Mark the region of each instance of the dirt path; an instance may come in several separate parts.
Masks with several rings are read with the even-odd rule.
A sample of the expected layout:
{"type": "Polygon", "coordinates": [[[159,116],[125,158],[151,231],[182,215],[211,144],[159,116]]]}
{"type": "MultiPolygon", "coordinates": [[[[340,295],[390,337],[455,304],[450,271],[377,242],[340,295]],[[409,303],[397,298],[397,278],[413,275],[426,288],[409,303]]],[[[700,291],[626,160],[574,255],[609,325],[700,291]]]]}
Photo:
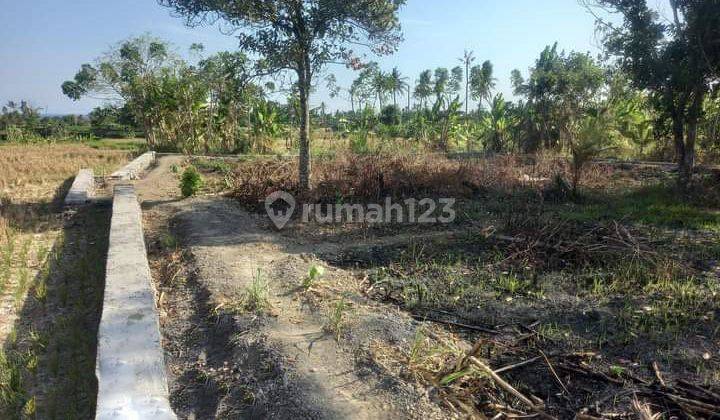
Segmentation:
{"type": "Polygon", "coordinates": [[[169,256],[158,246],[171,231],[185,248],[183,274],[173,273],[172,278],[185,278],[172,284],[159,284],[162,324],[171,375],[171,400],[179,416],[185,418],[230,417],[315,418],[440,418],[440,412],[421,391],[389,375],[371,362],[364,352],[374,339],[408,345],[414,334],[413,322],[404,314],[388,314],[388,309],[351,297],[348,315],[357,320],[340,341],[327,332],[328,315],[326,309],[340,300],[341,288],[334,285],[355,281],[340,269],[329,270],[325,277],[330,286],[321,297],[304,293],[300,285],[313,261],[314,246],[278,234],[265,228],[265,223],[259,216],[247,213],[230,200],[221,198],[178,199],[177,178],[169,169],[182,161],[177,157],[166,157],[136,186],[143,205],[152,258],[161,267],[160,255],[169,256]],[[264,314],[238,310],[249,286],[264,282],[268,285],[270,309],[264,314]]]}

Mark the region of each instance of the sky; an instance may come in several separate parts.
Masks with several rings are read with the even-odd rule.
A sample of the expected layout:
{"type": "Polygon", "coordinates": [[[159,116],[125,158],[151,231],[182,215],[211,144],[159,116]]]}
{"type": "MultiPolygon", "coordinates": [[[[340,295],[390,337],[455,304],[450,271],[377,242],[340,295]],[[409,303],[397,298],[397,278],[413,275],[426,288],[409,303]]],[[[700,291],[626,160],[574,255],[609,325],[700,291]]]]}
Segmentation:
{"type": "MultiPolygon", "coordinates": [[[[59,88],[62,82],[72,78],[82,63],[90,63],[113,45],[128,37],[148,33],[171,42],[182,53],[193,43],[202,43],[206,46],[205,54],[238,48],[236,38],[221,34],[217,27],[187,28],[184,22],[154,0],[0,0],[0,104],[23,99],[51,114],[84,114],[100,104],[98,100],[86,99],[75,102],[64,96],[59,88]]],[[[457,66],[464,50],[473,50],[478,63],[488,59],[494,64],[498,91],[511,98],[510,73],[515,67],[526,74],[544,47],[558,41],[560,49],[588,52],[596,56],[602,49],[595,33],[594,18],[575,0],[409,0],[399,14],[405,38],[396,54],[376,59],[385,71],[397,67],[413,83],[423,69],[457,66]]],[[[338,98],[330,98],[320,86],[311,99],[313,107],[325,102],[329,109],[349,109],[350,105],[345,91],[338,98]]],[[[333,65],[326,70],[335,74],[341,87],[347,88],[357,74],[342,66],[333,65]]]]}

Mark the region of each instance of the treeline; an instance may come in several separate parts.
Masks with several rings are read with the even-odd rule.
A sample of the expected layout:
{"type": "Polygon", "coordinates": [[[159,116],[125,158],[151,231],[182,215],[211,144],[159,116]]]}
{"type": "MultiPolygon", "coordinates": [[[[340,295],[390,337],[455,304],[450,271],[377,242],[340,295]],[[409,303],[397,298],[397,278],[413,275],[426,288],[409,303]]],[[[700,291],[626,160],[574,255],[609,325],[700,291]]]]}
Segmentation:
{"type": "Polygon", "coordinates": [[[22,100],[17,102],[9,101],[2,107],[0,115],[0,141],[20,142],[65,141],[71,140],[82,141],[97,138],[127,138],[143,136],[142,130],[136,126],[133,116],[128,114],[126,107],[119,107],[108,105],[94,109],[89,115],[71,115],[53,116],[43,115],[43,109],[34,106],[27,101],[22,100]]]}
{"type": "MultiPolygon", "coordinates": [[[[403,75],[397,67],[386,72],[373,62],[360,66],[356,78],[349,87],[337,86],[334,76],[325,77],[331,96],[342,95],[348,99],[350,110],[330,113],[324,103],[310,110],[314,127],[330,127],[338,134],[352,139],[351,145],[357,151],[368,151],[368,139],[372,137],[391,141],[396,138],[411,139],[423,147],[439,151],[462,150],[501,153],[551,151],[576,156],[594,157],[603,152],[620,157],[670,160],[676,155],[671,119],[659,110],[650,94],[633,86],[632,79],[622,67],[604,63],[586,53],[560,51],[557,44],[544,48],[526,75],[515,69],[509,76],[517,100],[510,100],[497,91],[497,76],[490,61],[476,62],[473,52],[465,52],[457,66],[423,71],[413,79],[403,75]]],[[[96,109],[90,116],[96,136],[100,127],[118,130],[137,128],[144,132],[150,146],[157,150],[174,150],[196,153],[227,153],[270,152],[280,138],[285,139],[285,146],[292,147],[299,121],[299,100],[295,83],[280,91],[272,82],[261,61],[253,61],[241,52],[223,52],[204,58],[202,45],[192,45],[190,55],[196,58],[192,63],[173,52],[167,42],[145,36],[124,41],[92,65],[83,65],[72,81],[64,82],[63,93],[76,100],[85,95],[103,96],[122,105],[96,109]],[[282,94],[286,97],[284,104],[277,101],[282,94]]],[[[716,95],[707,95],[703,102],[703,119],[697,130],[698,151],[703,159],[716,160],[720,150],[720,101],[716,95]]]]}
{"type": "Polygon", "coordinates": [[[166,42],[146,36],[125,40],[93,64],[84,64],[72,80],[64,83],[61,88],[65,94],[75,100],[87,95],[122,103],[124,109],[143,130],[149,146],[155,150],[173,150],[191,153],[240,153],[269,150],[273,140],[282,134],[285,126],[279,122],[292,123],[291,108],[282,109],[268,101],[267,94],[275,89],[274,84],[265,80],[261,63],[254,62],[241,52],[223,52],[204,58],[202,45],[193,44],[189,54],[197,59],[193,62],[183,59],[166,42]]]}
{"type": "MultiPolygon", "coordinates": [[[[362,70],[346,92],[351,104],[351,112],[337,112],[332,120],[335,127],[341,129],[347,124],[356,129],[370,127],[383,135],[418,139],[439,150],[458,149],[531,153],[544,150],[566,153],[599,153],[603,151],[622,157],[672,159],[675,154],[671,120],[654,106],[653,99],[648,93],[633,87],[631,79],[620,67],[605,64],[585,53],[559,51],[557,43],[543,50],[525,77],[518,69],[511,72],[510,79],[517,100],[511,101],[496,91],[497,80],[490,60],[473,66],[474,56],[470,51],[460,58],[462,66],[425,70],[412,82],[395,68],[385,73],[376,63],[371,63],[362,70]]],[[[703,104],[703,120],[698,129],[699,150],[704,158],[716,161],[720,153],[720,99],[715,95],[708,95],[703,104]]]]}

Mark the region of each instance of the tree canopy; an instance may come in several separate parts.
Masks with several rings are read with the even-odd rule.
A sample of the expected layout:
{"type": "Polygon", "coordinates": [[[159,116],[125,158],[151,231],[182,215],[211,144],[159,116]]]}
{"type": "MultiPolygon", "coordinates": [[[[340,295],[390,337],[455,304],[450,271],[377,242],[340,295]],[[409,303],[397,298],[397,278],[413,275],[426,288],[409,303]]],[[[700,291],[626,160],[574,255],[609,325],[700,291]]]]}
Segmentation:
{"type": "Polygon", "coordinates": [[[264,67],[277,71],[290,70],[296,72],[301,110],[299,184],[301,191],[309,188],[310,154],[309,150],[310,122],[309,96],[313,79],[327,63],[343,63],[355,67],[361,67],[361,59],[352,48],[365,47],[377,54],[387,54],[393,52],[401,39],[400,26],[397,13],[406,0],[359,0],[350,2],[342,0],[262,0],[241,2],[230,0],[159,0],[160,4],[167,6],[185,17],[188,24],[192,25],[221,21],[229,26],[239,39],[240,49],[260,55],[264,67]]]}
{"type": "Polygon", "coordinates": [[[665,22],[658,12],[650,7],[646,0],[598,0],[585,2],[589,9],[600,8],[619,14],[623,19],[621,25],[615,25],[599,17],[598,28],[604,35],[604,41],[608,52],[617,58],[620,65],[631,77],[636,88],[650,91],[657,107],[664,117],[671,120],[677,158],[680,168],[679,184],[684,187],[690,180],[695,159],[695,147],[698,125],[702,113],[704,98],[712,89],[717,90],[720,75],[720,0],[671,0],[672,21],[665,22]]]}

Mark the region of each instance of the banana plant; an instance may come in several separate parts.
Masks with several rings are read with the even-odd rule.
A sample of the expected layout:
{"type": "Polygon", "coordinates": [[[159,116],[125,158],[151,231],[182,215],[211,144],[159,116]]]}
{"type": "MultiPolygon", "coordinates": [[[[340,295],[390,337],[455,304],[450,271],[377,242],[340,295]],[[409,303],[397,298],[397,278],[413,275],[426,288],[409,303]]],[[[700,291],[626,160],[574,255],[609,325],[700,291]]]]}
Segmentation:
{"type": "Polygon", "coordinates": [[[278,121],[278,115],[276,109],[266,101],[259,101],[253,108],[250,117],[253,150],[264,153],[269,152],[272,148],[272,141],[283,133],[283,127],[278,121]]]}
{"type": "Polygon", "coordinates": [[[503,148],[507,148],[507,141],[510,129],[515,123],[517,119],[510,114],[507,104],[502,94],[498,94],[492,99],[491,106],[489,113],[484,116],[481,121],[481,126],[485,133],[485,146],[487,150],[495,152],[501,152],[503,148]]]}

